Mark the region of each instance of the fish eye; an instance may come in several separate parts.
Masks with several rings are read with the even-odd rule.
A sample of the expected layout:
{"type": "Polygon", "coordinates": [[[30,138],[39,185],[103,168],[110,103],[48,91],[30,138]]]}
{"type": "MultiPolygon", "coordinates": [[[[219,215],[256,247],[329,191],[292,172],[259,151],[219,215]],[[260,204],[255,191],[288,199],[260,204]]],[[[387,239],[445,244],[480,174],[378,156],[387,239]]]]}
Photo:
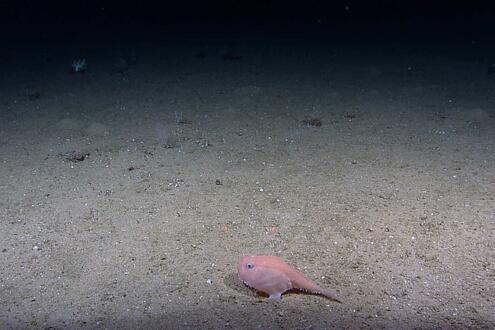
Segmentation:
{"type": "Polygon", "coordinates": [[[247,263],[246,265],[247,269],[253,269],[254,268],[254,264],[252,263],[247,263]]]}

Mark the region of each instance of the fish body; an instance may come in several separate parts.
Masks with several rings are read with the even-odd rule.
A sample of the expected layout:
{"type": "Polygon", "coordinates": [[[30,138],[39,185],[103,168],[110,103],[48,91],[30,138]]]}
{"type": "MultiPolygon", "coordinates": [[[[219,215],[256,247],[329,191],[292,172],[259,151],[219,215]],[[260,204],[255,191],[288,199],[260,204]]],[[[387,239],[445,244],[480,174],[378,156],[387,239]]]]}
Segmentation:
{"type": "Polygon", "coordinates": [[[244,256],[241,260],[238,266],[238,273],[240,280],[250,287],[269,295],[269,299],[276,300],[281,299],[281,295],[285,292],[292,290],[298,290],[304,292],[321,295],[335,301],[340,302],[335,293],[329,290],[322,288],[299,271],[289,265],[281,258],[274,256],[244,256]]]}

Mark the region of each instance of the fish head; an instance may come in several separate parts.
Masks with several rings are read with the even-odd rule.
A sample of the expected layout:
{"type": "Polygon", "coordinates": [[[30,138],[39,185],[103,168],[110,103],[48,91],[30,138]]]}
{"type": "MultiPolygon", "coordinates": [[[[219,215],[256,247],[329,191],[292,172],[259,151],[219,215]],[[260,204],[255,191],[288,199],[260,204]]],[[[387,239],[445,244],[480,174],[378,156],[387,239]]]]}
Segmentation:
{"type": "Polygon", "coordinates": [[[245,256],[240,260],[238,267],[238,275],[241,281],[243,281],[247,286],[254,287],[255,282],[259,275],[260,269],[255,256],[245,256]]]}
{"type": "Polygon", "coordinates": [[[287,266],[281,258],[273,256],[245,256],[240,260],[238,267],[238,273],[240,280],[244,282],[247,285],[254,288],[259,288],[260,284],[264,282],[268,279],[276,279],[283,274],[287,266]]]}
{"type": "Polygon", "coordinates": [[[241,281],[246,285],[270,296],[271,299],[280,299],[281,294],[290,289],[292,286],[290,279],[286,274],[286,266],[287,266],[283,260],[274,256],[245,256],[240,260],[238,267],[238,274],[241,281]]]}

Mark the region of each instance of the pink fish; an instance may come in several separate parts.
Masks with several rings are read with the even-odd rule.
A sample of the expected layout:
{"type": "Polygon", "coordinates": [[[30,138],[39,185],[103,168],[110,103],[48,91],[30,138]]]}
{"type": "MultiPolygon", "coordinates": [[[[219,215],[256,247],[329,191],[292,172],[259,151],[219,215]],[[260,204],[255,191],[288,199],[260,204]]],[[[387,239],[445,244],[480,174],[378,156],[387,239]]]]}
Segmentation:
{"type": "Polygon", "coordinates": [[[316,283],[304,276],[301,272],[290,266],[281,258],[274,256],[244,256],[241,260],[238,266],[238,274],[240,279],[248,286],[269,295],[269,299],[275,300],[279,300],[284,292],[291,290],[297,290],[309,293],[321,295],[335,301],[340,302],[335,293],[329,290],[320,287],[316,283]]]}

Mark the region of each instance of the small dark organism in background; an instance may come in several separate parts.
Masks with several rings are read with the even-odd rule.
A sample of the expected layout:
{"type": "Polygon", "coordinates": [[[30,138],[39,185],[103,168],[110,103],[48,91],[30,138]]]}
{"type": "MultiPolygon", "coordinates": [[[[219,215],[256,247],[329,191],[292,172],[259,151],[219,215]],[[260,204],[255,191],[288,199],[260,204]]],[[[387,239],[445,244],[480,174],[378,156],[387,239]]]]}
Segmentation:
{"type": "Polygon", "coordinates": [[[440,112],[435,112],[434,115],[435,116],[434,119],[436,121],[442,121],[448,118],[447,117],[445,114],[444,114],[440,112]]]}
{"type": "Polygon", "coordinates": [[[90,155],[90,153],[85,151],[79,151],[73,150],[68,152],[59,154],[59,156],[63,157],[64,159],[75,163],[83,161],[89,157],[90,155]]]}
{"type": "Polygon", "coordinates": [[[301,121],[308,127],[320,127],[322,126],[322,122],[320,118],[309,116],[305,116],[305,119],[301,121]]]}
{"type": "Polygon", "coordinates": [[[354,113],[348,113],[344,115],[344,118],[351,120],[356,118],[356,114],[354,113]]]}
{"type": "Polygon", "coordinates": [[[216,185],[223,185],[223,184],[220,179],[216,179],[215,182],[216,185]]]}
{"type": "Polygon", "coordinates": [[[34,101],[40,99],[42,95],[41,92],[38,91],[28,94],[28,98],[30,101],[34,101]]]}

